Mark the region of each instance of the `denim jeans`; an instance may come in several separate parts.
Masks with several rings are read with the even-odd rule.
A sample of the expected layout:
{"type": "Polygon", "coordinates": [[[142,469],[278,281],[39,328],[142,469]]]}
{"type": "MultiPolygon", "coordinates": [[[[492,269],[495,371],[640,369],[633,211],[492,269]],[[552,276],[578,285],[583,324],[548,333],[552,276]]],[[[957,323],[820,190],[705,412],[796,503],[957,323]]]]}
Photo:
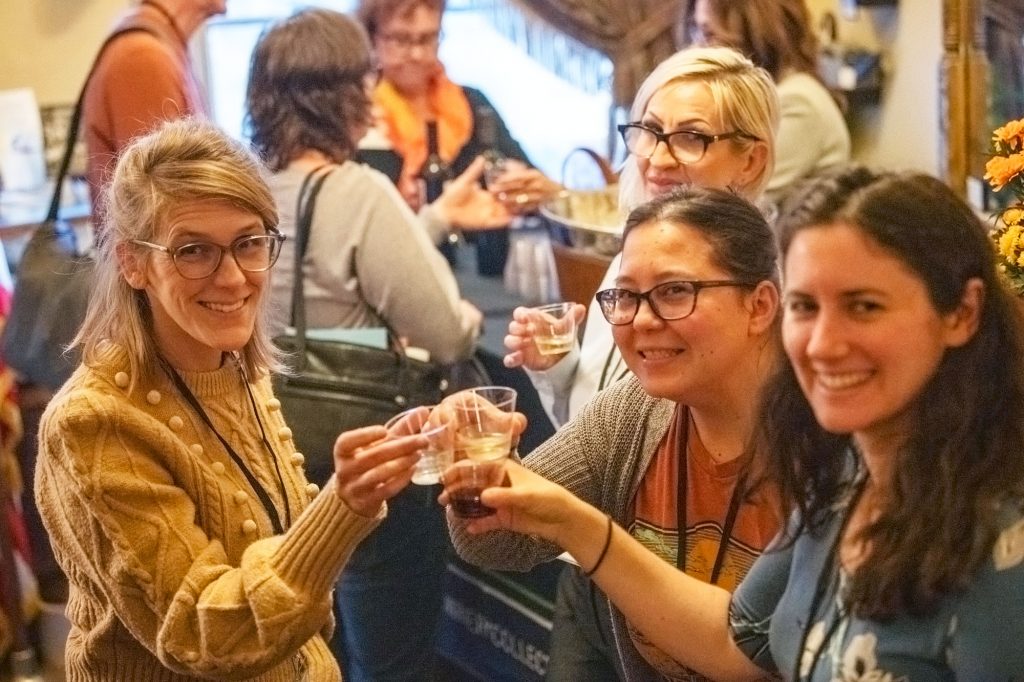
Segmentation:
{"type": "Polygon", "coordinates": [[[357,547],[336,586],[335,599],[340,631],[335,638],[335,651],[347,682],[423,682],[434,678],[436,633],[442,610],[442,586],[450,545],[443,509],[436,502],[441,487],[410,485],[388,503],[388,515],[378,528],[357,547]]]}

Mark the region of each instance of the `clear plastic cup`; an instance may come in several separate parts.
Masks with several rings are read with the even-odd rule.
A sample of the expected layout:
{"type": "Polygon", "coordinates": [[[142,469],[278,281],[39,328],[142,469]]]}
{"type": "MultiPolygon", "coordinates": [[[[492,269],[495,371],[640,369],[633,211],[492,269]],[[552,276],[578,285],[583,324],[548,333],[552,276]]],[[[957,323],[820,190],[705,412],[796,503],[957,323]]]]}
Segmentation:
{"type": "Polygon", "coordinates": [[[419,451],[419,459],[414,467],[411,482],[418,485],[433,485],[440,482],[441,474],[454,463],[454,452],[455,432],[450,419],[446,418],[443,412],[435,412],[435,406],[419,406],[405,411],[393,417],[385,425],[391,435],[398,436],[418,433],[426,437],[427,445],[419,451]]]}
{"type": "Polygon", "coordinates": [[[530,308],[530,323],[533,329],[533,338],[539,352],[543,355],[558,355],[567,353],[573,348],[577,334],[576,318],[573,312],[574,304],[569,301],[530,308]]]}

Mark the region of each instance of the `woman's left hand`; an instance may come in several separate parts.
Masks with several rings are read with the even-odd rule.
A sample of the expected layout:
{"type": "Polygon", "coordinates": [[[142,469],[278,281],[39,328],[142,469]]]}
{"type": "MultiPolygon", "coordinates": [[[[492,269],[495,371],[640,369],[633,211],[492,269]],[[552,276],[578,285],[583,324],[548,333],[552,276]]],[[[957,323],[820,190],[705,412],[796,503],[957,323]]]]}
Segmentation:
{"type": "Polygon", "coordinates": [[[420,435],[389,435],[383,426],[370,426],[345,432],[339,435],[334,446],[335,479],[337,493],[349,508],[361,516],[373,517],[378,513],[383,502],[401,491],[411,481],[412,469],[419,457],[419,450],[426,446],[426,438],[420,435]]]}
{"type": "Polygon", "coordinates": [[[478,157],[463,173],[446,185],[443,192],[433,205],[450,225],[467,231],[485,229],[493,229],[507,226],[512,219],[512,215],[502,203],[496,200],[492,194],[480,186],[479,182],[484,172],[485,164],[483,157],[478,157]]]}
{"type": "Polygon", "coordinates": [[[542,203],[553,198],[562,188],[559,184],[550,179],[537,169],[528,167],[520,162],[506,161],[506,169],[500,176],[489,183],[488,188],[510,213],[520,215],[536,211],[542,203]]]}

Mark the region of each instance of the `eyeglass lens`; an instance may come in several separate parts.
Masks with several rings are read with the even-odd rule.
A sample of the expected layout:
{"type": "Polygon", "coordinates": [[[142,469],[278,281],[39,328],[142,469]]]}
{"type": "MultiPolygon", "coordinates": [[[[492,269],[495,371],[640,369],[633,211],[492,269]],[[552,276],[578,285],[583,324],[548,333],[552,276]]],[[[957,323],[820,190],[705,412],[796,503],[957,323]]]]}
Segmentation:
{"type": "Polygon", "coordinates": [[[409,50],[416,48],[431,49],[435,48],[439,45],[441,36],[441,31],[418,34],[413,34],[402,32],[396,32],[384,34],[382,36],[386,42],[390,42],[395,46],[402,49],[409,50]]]}
{"type": "Polygon", "coordinates": [[[708,138],[691,131],[678,131],[666,134],[658,133],[636,125],[626,125],[622,132],[626,148],[635,155],[644,158],[648,158],[653,155],[659,141],[665,141],[673,158],[680,163],[696,163],[702,159],[708,146],[708,138]]]}
{"type": "Polygon", "coordinates": [[[180,273],[186,278],[199,279],[210,275],[218,269],[225,251],[229,250],[238,266],[244,271],[259,272],[269,269],[275,263],[279,250],[280,241],[276,235],[254,235],[234,241],[229,248],[206,242],[199,242],[183,245],[173,251],[173,260],[180,273]]]}
{"type": "Polygon", "coordinates": [[[675,320],[689,316],[695,308],[696,287],[691,282],[667,282],[645,293],[639,293],[621,289],[610,289],[599,293],[599,301],[603,314],[611,324],[621,325],[631,323],[638,311],[641,300],[646,299],[655,315],[664,320],[675,320]]]}

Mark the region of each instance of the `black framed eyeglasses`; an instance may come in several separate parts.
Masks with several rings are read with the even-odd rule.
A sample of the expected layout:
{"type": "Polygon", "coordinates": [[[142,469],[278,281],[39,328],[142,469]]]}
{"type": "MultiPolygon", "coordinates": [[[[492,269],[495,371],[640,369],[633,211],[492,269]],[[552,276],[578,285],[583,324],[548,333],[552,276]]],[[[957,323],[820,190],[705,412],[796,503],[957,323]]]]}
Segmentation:
{"type": "Polygon", "coordinates": [[[733,280],[694,280],[666,282],[643,292],[637,292],[620,288],[607,289],[597,292],[596,299],[605,318],[612,325],[627,325],[632,323],[639,309],[641,301],[646,300],[655,316],[664,321],[672,321],[686,318],[694,312],[699,291],[706,288],[733,286],[740,287],[750,287],[755,285],[748,282],[733,280]]]}
{"type": "Polygon", "coordinates": [[[659,143],[664,143],[673,159],[679,164],[698,163],[706,153],[708,146],[720,140],[741,138],[758,141],[757,137],[739,130],[714,135],[690,130],[679,130],[666,133],[651,128],[638,122],[617,125],[627,150],[638,157],[646,159],[653,155],[659,143]]]}
{"type": "Polygon", "coordinates": [[[196,280],[210,276],[220,267],[224,254],[229,251],[240,269],[247,272],[261,272],[271,269],[280,254],[281,245],[285,240],[285,236],[272,229],[268,234],[243,236],[236,239],[228,246],[202,241],[188,243],[173,249],[166,246],[141,240],[131,240],[134,244],[162,252],[170,256],[177,271],[183,278],[196,280]]]}
{"type": "Polygon", "coordinates": [[[379,35],[382,41],[389,44],[395,48],[405,51],[409,51],[416,47],[431,51],[437,49],[444,36],[443,31],[439,30],[415,34],[400,31],[381,33],[379,35]]]}

